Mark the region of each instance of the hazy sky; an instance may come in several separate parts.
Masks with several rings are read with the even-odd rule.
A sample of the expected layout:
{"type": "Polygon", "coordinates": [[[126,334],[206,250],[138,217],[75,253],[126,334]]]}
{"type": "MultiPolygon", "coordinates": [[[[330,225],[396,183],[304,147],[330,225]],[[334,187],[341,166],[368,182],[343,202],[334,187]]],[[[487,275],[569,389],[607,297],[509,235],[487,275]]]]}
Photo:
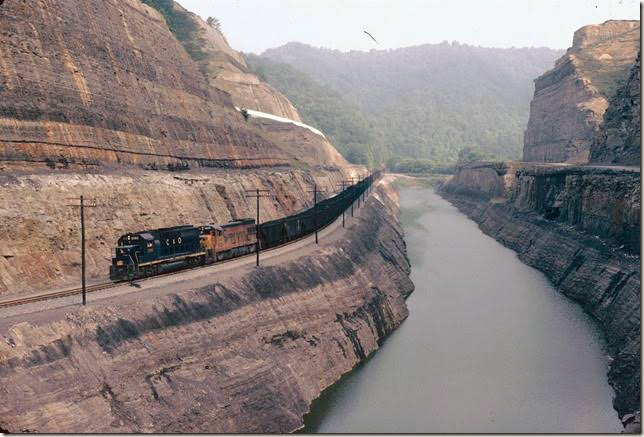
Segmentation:
{"type": "Polygon", "coordinates": [[[597,24],[609,19],[639,19],[639,2],[634,0],[232,0],[178,0],[183,6],[204,18],[215,16],[222,22],[222,29],[233,49],[240,51],[260,53],[266,49],[279,46],[291,41],[298,41],[315,46],[338,49],[343,51],[394,48],[429,43],[439,43],[445,40],[490,47],[506,47],[543,46],[562,49],[570,46],[574,31],[585,24],[597,24]],[[380,44],[373,42],[362,30],[370,32],[380,44]]]}

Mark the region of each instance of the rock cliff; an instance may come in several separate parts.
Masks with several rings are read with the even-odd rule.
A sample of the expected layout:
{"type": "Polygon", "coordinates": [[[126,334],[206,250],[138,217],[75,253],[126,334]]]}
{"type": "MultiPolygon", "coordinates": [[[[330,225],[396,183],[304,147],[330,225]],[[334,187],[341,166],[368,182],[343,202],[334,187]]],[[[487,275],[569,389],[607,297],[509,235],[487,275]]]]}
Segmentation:
{"type": "Polygon", "coordinates": [[[245,68],[243,57],[229,47],[220,33],[170,0],[161,3],[183,14],[197,34],[181,32],[175,19],[138,0],[107,0],[103,1],[41,0],[34,2],[8,1],[0,9],[0,146],[0,294],[18,294],[45,288],[56,288],[79,283],[79,209],[66,206],[83,193],[89,203],[100,205],[87,211],[88,273],[91,281],[105,280],[111,251],[120,233],[181,224],[223,223],[233,218],[255,217],[255,206],[244,197],[243,189],[268,188],[274,197],[261,202],[261,220],[280,217],[311,205],[309,191],[314,183],[333,194],[341,180],[364,173],[364,168],[350,167],[325,138],[295,124],[245,119],[235,105],[251,105],[250,94],[259,108],[299,120],[298,114],[286,99],[263,84],[224,86],[221,78],[245,68]]]}
{"type": "Polygon", "coordinates": [[[237,106],[260,111],[295,120],[300,121],[298,112],[288,100],[277,91],[251,73],[243,56],[232,49],[220,29],[218,22],[210,24],[203,21],[200,17],[184,8],[178,3],[172,0],[141,0],[146,4],[159,11],[165,18],[170,29],[186,50],[210,84],[214,87],[228,92],[237,106]]]}
{"type": "Polygon", "coordinates": [[[245,124],[242,116],[235,110],[230,94],[210,86],[198,68],[169,30],[163,17],[155,10],[135,0],[116,0],[80,2],[65,0],[42,0],[35,2],[5,2],[0,9],[0,26],[3,42],[0,52],[0,162],[6,170],[28,163],[28,167],[59,162],[80,167],[130,164],[148,168],[167,168],[173,166],[208,167],[251,167],[288,164],[290,157],[277,146],[265,140],[245,124]]]}
{"type": "Polygon", "coordinates": [[[504,165],[497,163],[477,166],[465,166],[441,189],[442,194],[479,225],[481,230],[517,252],[523,262],[542,271],[560,292],[580,303],[587,312],[596,319],[606,336],[610,365],[608,379],[615,391],[614,406],[627,429],[639,429],[640,399],[640,303],[641,275],[639,254],[640,240],[640,172],[613,169],[525,164],[504,165]],[[508,169],[515,172],[513,179],[507,176],[508,169]]]}
{"type": "Polygon", "coordinates": [[[611,20],[601,24],[585,26],[575,32],[572,45],[563,57],[558,60],[553,68],[535,80],[535,92],[530,108],[529,122],[525,132],[523,161],[560,162],[568,161],[578,163],[587,162],[590,145],[597,133],[610,99],[615,93],[620,83],[626,80],[640,47],[639,37],[640,31],[640,21],[611,20]]]}
{"type": "Polygon", "coordinates": [[[638,53],[635,63],[631,69],[628,80],[624,85],[619,88],[615,96],[611,99],[598,135],[593,142],[590,149],[590,161],[594,163],[600,163],[617,164],[633,166],[640,166],[641,154],[641,119],[640,72],[640,54],[638,53]]]}
{"type": "Polygon", "coordinates": [[[628,169],[511,162],[491,162],[458,166],[455,176],[442,188],[443,193],[462,194],[485,201],[506,203],[521,211],[532,211],[542,215],[545,219],[570,225],[583,232],[598,236],[632,253],[640,253],[640,228],[641,196],[639,171],[628,169]]]}
{"type": "MultiPolygon", "coordinates": [[[[186,15],[197,31],[191,46],[185,49],[186,41],[179,41],[171,31],[165,16],[155,9],[136,0],[114,0],[78,3],[68,0],[42,0],[34,4],[23,2],[7,2],[0,10],[0,20],[4,45],[0,50],[0,164],[5,169],[61,164],[82,167],[130,164],[145,168],[204,167],[251,167],[288,164],[294,157],[280,148],[280,142],[267,141],[234,109],[235,105],[270,113],[299,121],[299,116],[288,100],[249,72],[242,56],[232,50],[219,32],[173,2],[171,6],[186,15]]],[[[292,124],[290,129],[297,135],[300,129],[292,124]]]]}
{"type": "Polygon", "coordinates": [[[0,429],[16,432],[291,432],[301,427],[310,404],[322,391],[379,347],[378,343],[404,320],[408,312],[403,298],[413,290],[393,191],[382,183],[368,201],[361,217],[339,240],[322,246],[316,254],[277,266],[254,269],[240,277],[221,279],[196,290],[169,290],[164,296],[142,296],[128,305],[97,305],[49,320],[35,327],[22,322],[3,332],[0,341],[0,389],[3,401],[0,405],[0,429]]]}

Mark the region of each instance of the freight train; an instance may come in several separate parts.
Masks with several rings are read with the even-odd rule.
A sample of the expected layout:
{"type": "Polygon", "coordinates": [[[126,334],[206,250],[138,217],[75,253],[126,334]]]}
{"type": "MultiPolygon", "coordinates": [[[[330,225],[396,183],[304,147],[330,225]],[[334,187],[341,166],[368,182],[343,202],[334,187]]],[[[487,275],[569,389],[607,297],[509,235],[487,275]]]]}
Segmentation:
{"type": "Polygon", "coordinates": [[[377,171],[334,196],[319,202],[313,207],[290,216],[256,225],[254,218],[237,220],[219,226],[209,225],[201,226],[185,225],[125,234],[118,239],[108,277],[113,281],[132,280],[184,268],[208,264],[248,254],[253,252],[281,245],[308,235],[330,224],[361,196],[372,183],[380,177],[381,171],[377,171]]]}

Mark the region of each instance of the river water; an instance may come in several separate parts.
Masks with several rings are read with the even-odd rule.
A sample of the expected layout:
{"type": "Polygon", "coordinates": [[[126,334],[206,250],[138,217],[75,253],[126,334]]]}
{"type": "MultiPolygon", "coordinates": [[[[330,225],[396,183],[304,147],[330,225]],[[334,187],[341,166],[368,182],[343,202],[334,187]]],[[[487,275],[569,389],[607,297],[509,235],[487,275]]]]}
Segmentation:
{"type": "Polygon", "coordinates": [[[306,419],[305,431],[334,433],[387,432],[464,433],[619,432],[623,428],[612,406],[613,392],[607,382],[607,364],[602,338],[594,322],[574,303],[555,291],[540,272],[521,263],[515,253],[481,232],[477,225],[429,188],[404,188],[400,190],[402,219],[416,289],[407,301],[410,312],[408,319],[385,341],[380,350],[321,396],[306,419]]]}

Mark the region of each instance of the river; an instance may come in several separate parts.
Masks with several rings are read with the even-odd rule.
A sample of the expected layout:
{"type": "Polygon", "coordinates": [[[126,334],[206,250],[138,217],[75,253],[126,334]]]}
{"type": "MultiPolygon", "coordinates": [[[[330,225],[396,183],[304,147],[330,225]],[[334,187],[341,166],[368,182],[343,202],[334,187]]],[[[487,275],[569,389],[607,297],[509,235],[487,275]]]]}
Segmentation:
{"type": "Polygon", "coordinates": [[[521,263],[516,254],[481,232],[477,225],[429,188],[401,188],[402,221],[416,289],[407,301],[410,312],[408,319],[388,338],[377,352],[325,393],[314,404],[311,413],[305,419],[307,432],[343,433],[382,432],[468,433],[619,432],[622,426],[612,406],[613,392],[607,382],[607,364],[602,337],[593,320],[576,304],[555,291],[542,273],[521,263]]]}

